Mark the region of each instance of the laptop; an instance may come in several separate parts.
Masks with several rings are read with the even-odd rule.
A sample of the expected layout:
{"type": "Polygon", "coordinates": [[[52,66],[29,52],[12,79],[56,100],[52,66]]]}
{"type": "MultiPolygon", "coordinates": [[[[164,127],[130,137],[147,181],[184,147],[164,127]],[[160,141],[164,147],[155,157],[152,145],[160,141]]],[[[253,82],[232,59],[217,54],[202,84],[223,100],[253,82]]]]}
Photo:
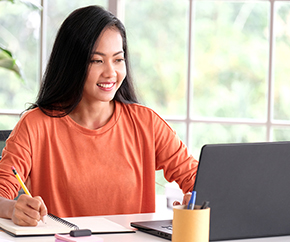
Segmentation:
{"type": "MultiPolygon", "coordinates": [[[[210,241],[242,239],[262,237],[281,236],[290,234],[290,211],[289,207],[290,195],[290,142],[264,142],[260,143],[212,144],[203,146],[201,152],[199,165],[194,189],[197,193],[196,204],[200,205],[206,200],[210,201],[211,214],[210,219],[210,241]]],[[[171,221],[154,221],[132,222],[131,226],[137,228],[141,231],[152,234],[170,240],[172,232],[170,225],[171,221]]]]}
{"type": "Polygon", "coordinates": [[[145,221],[135,222],[131,222],[131,226],[136,228],[140,231],[150,234],[169,240],[171,240],[172,234],[172,220],[155,220],[151,221],[145,221]]]}

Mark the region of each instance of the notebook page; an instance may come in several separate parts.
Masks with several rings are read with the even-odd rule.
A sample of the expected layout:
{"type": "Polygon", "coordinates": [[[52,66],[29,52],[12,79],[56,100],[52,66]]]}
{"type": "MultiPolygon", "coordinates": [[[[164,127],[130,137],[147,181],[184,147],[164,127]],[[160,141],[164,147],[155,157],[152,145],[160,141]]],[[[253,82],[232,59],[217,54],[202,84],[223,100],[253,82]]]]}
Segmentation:
{"type": "Polygon", "coordinates": [[[0,227],[3,229],[16,235],[34,235],[47,234],[64,233],[68,233],[72,229],[52,219],[48,216],[46,220],[46,224],[41,221],[40,221],[37,226],[19,226],[13,223],[11,219],[8,219],[0,218],[0,227]]]}
{"type": "Polygon", "coordinates": [[[81,229],[89,229],[94,233],[107,233],[134,232],[134,230],[129,228],[127,228],[117,223],[111,221],[105,218],[96,216],[88,216],[86,217],[76,217],[64,218],[65,220],[77,225],[81,229]]]}

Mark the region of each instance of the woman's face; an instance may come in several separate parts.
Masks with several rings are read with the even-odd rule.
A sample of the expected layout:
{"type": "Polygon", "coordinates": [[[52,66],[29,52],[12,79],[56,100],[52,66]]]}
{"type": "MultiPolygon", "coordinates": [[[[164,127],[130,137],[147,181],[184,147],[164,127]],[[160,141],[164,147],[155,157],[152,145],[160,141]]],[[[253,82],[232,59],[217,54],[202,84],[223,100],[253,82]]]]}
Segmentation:
{"type": "Polygon", "coordinates": [[[84,86],[83,95],[83,101],[92,102],[107,102],[111,101],[114,97],[116,92],[122,83],[126,75],[126,68],[124,56],[123,46],[123,42],[122,37],[118,29],[114,28],[108,28],[102,33],[96,43],[96,48],[94,52],[91,57],[91,61],[90,65],[88,69],[88,75],[84,86]]]}

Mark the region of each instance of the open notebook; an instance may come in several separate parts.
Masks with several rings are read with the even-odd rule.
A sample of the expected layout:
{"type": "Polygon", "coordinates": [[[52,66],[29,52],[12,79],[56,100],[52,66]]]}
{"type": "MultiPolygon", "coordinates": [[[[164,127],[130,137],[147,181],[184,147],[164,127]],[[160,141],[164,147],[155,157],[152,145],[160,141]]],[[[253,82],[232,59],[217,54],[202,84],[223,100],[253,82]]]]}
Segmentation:
{"type": "Polygon", "coordinates": [[[90,216],[92,217],[73,217],[62,219],[58,218],[54,218],[51,216],[47,216],[46,224],[40,222],[36,227],[22,226],[15,225],[10,219],[6,219],[0,218],[0,228],[9,234],[13,236],[18,236],[49,235],[53,235],[57,233],[68,233],[72,230],[77,228],[74,227],[75,224],[79,229],[90,229],[93,234],[119,233],[126,233],[135,232],[134,230],[125,227],[119,224],[102,217],[90,216]]]}

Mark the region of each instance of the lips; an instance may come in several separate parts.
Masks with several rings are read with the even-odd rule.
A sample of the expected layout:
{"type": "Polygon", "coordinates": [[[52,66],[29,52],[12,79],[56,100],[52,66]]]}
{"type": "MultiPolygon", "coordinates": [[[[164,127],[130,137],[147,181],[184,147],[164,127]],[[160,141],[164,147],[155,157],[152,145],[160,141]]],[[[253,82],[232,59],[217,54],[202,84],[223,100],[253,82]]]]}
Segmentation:
{"type": "Polygon", "coordinates": [[[110,90],[114,87],[115,83],[98,83],[97,86],[103,90],[110,90]]]}

